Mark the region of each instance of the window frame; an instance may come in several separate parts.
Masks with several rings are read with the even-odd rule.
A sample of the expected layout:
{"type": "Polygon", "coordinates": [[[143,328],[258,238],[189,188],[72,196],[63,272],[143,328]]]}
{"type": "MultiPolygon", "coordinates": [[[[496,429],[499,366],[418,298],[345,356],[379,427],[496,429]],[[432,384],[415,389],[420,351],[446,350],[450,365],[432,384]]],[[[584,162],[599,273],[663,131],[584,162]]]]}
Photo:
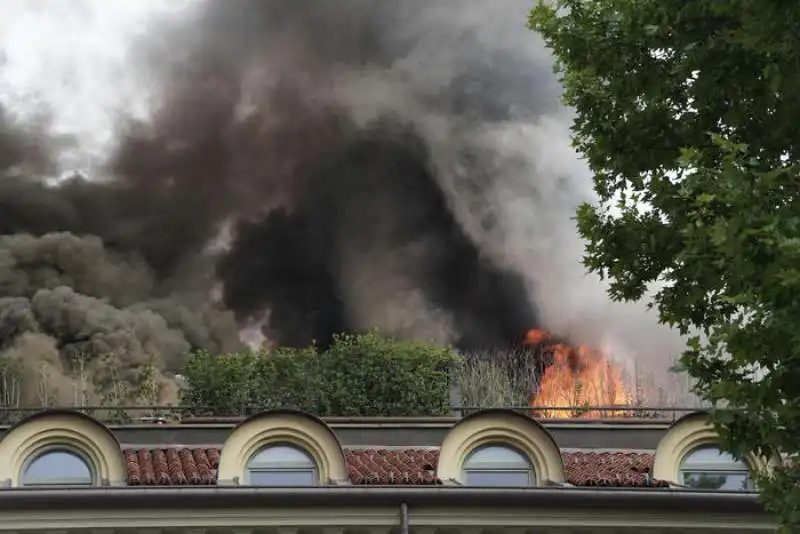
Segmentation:
{"type": "MultiPolygon", "coordinates": [[[[264,445],[260,448],[249,458],[245,464],[244,481],[246,486],[251,486],[251,473],[306,473],[311,472],[313,483],[309,485],[282,485],[273,487],[311,487],[320,485],[320,470],[313,456],[306,450],[302,447],[292,443],[286,442],[273,442],[264,445]],[[284,462],[272,460],[263,461],[259,461],[254,464],[255,458],[271,449],[282,447],[288,448],[301,454],[306,458],[307,462],[284,462]]],[[[273,486],[261,486],[264,487],[271,487],[273,486]]]]}
{"type": "Polygon", "coordinates": [[[462,478],[465,486],[484,487],[533,487],[537,485],[537,478],[535,470],[531,461],[522,451],[506,443],[500,442],[492,442],[477,447],[470,451],[464,461],[462,467],[462,478]],[[527,482],[525,486],[515,485],[511,486],[507,485],[480,486],[469,483],[470,473],[496,473],[500,476],[503,474],[525,474],[527,478],[527,482]],[[472,457],[481,452],[489,449],[499,449],[510,452],[519,457],[519,461],[509,462],[473,462],[472,457]]]}
{"type": "Polygon", "coordinates": [[[735,460],[729,453],[725,453],[719,446],[713,443],[705,443],[697,446],[691,449],[685,454],[681,458],[678,464],[678,481],[680,485],[695,488],[686,483],[685,475],[704,475],[717,476],[734,475],[739,476],[744,475],[746,483],[746,487],[741,489],[717,489],[707,488],[711,491],[738,491],[749,492],[756,491],[749,464],[746,460],[735,460]],[[731,460],[727,462],[721,462],[717,464],[706,462],[701,462],[691,463],[687,468],[685,465],[686,460],[696,453],[705,450],[715,450],[718,454],[731,456],[731,460]]]}
{"type": "Polygon", "coordinates": [[[93,487],[98,485],[98,470],[88,455],[76,448],[63,444],[53,444],[37,450],[30,454],[23,462],[19,474],[20,487],[42,488],[51,487],[73,487],[77,488],[86,487],[93,487]],[[54,453],[63,453],[73,456],[84,464],[89,472],[90,481],[88,483],[75,481],[70,479],[64,482],[60,482],[55,478],[49,481],[36,479],[32,482],[28,481],[27,472],[34,463],[47,455],[54,453]]]}

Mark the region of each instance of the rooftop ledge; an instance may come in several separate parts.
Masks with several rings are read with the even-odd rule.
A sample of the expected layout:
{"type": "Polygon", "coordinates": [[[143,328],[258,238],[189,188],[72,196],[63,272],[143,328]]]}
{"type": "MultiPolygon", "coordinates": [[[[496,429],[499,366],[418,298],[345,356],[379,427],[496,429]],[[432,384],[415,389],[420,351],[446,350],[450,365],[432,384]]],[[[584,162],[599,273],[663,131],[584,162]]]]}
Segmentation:
{"type": "Polygon", "coordinates": [[[488,506],[500,508],[553,509],[597,508],[624,506],[626,510],[658,510],[749,513],[760,514],[764,511],[755,494],[750,493],[673,489],[557,488],[471,488],[452,486],[424,487],[371,486],[332,486],[309,488],[212,487],[110,487],[57,489],[23,488],[0,489],[0,511],[61,510],[84,509],[88,507],[94,509],[180,509],[278,507],[378,506],[383,507],[404,504],[421,507],[452,506],[457,507],[488,506]]]}
{"type": "MultiPolygon", "coordinates": [[[[320,418],[329,425],[343,425],[366,426],[391,424],[396,425],[436,425],[451,426],[461,420],[463,417],[451,416],[422,416],[400,417],[393,416],[367,417],[352,416],[348,417],[334,416],[320,418]]],[[[675,419],[663,418],[635,418],[620,417],[603,419],[591,418],[538,418],[537,420],[546,426],[599,425],[613,425],[636,426],[646,425],[667,426],[672,424],[675,419]]],[[[183,418],[180,422],[165,422],[160,424],[172,424],[176,426],[197,425],[236,425],[247,418],[239,416],[200,416],[183,418]]]]}
{"type": "MultiPolygon", "coordinates": [[[[611,426],[640,427],[649,425],[661,428],[668,426],[698,408],[601,406],[579,408],[574,407],[524,406],[499,407],[532,416],[546,426],[553,427],[611,426]],[[549,413],[569,412],[571,416],[578,410],[588,413],[586,417],[538,417],[535,412],[545,411],[549,413]]],[[[64,407],[68,410],[83,412],[110,426],[142,427],[157,426],[235,426],[249,416],[264,410],[254,407],[243,410],[245,414],[206,415],[177,406],[139,406],[87,407],[64,407]]],[[[334,426],[361,426],[365,427],[390,425],[435,426],[451,426],[466,416],[484,409],[479,407],[451,407],[452,416],[333,416],[321,417],[325,422],[334,426]]],[[[0,428],[11,425],[36,413],[49,410],[36,408],[0,407],[0,428]]]]}
{"type": "MultiPolygon", "coordinates": [[[[58,410],[0,408],[0,437],[14,425],[32,416],[55,411],[77,411],[89,416],[110,429],[122,445],[131,448],[199,447],[218,447],[223,444],[232,430],[247,417],[241,416],[187,414],[187,409],[161,406],[132,406],[107,408],[84,407],[58,410]]],[[[512,409],[535,419],[551,432],[561,448],[572,448],[654,450],[665,431],[691,409],[673,409],[673,417],[647,418],[636,417],[564,418],[536,418],[529,407],[512,409]]],[[[325,417],[321,420],[334,431],[344,447],[438,447],[447,434],[464,417],[450,416],[325,417]]],[[[460,413],[470,415],[482,410],[462,409],[460,413]]]]}

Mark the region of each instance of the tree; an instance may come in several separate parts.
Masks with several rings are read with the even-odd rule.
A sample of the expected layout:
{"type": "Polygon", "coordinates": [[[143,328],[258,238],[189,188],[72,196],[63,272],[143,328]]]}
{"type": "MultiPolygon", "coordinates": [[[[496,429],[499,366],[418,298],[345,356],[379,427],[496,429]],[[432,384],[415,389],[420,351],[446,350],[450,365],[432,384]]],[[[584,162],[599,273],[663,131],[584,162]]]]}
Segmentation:
{"type": "Polygon", "coordinates": [[[529,26],[540,33],[556,57],[556,69],[564,83],[564,102],[575,110],[573,144],[591,168],[598,202],[578,208],[578,231],[587,241],[585,266],[609,281],[609,294],[618,301],[651,298],[662,322],[677,327],[690,341],[680,363],[696,381],[697,392],[715,405],[714,420],[723,437],[723,448],[740,458],[748,451],[784,460],[774,471],[759,473],[759,488],[767,509],[776,512],[787,529],[800,524],[800,179],[797,160],[800,147],[800,99],[795,94],[800,82],[800,3],[771,0],[757,2],[742,0],[540,0],[529,16],[529,26]]]}

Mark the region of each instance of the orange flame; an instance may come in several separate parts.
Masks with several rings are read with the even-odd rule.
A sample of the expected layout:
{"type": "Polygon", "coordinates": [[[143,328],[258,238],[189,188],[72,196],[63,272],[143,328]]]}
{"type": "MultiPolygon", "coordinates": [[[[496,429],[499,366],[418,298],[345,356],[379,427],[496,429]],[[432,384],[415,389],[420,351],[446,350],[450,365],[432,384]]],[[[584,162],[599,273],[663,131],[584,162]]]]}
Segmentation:
{"type": "Polygon", "coordinates": [[[574,410],[537,410],[535,415],[539,417],[554,418],[570,418],[579,417],[596,418],[625,416],[623,408],[631,406],[632,397],[625,386],[621,369],[616,365],[599,350],[583,345],[575,347],[552,341],[551,335],[542,330],[532,329],[526,334],[525,345],[541,347],[541,351],[552,354],[552,362],[545,370],[540,380],[539,385],[531,400],[532,406],[574,407],[574,410]],[[620,410],[601,411],[587,409],[587,407],[620,407],[620,410]]]}

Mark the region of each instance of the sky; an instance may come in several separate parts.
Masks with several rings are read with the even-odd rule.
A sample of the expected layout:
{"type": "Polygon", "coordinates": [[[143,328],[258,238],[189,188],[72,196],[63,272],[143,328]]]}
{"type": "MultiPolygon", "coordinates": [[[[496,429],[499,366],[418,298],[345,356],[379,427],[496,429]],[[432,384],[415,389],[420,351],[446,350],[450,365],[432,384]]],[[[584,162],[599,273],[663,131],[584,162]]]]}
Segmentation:
{"type": "MultiPolygon", "coordinates": [[[[94,0],[3,0],[0,4],[0,101],[17,113],[28,115],[45,106],[52,110],[55,130],[77,135],[87,158],[92,154],[100,154],[110,140],[114,114],[118,110],[140,114],[144,108],[147,91],[146,84],[133,76],[133,69],[127,69],[129,43],[145,31],[149,19],[155,14],[183,9],[193,0],[136,0],[125,2],[94,0]]],[[[89,163],[77,161],[77,165],[82,166],[89,163]]]]}

